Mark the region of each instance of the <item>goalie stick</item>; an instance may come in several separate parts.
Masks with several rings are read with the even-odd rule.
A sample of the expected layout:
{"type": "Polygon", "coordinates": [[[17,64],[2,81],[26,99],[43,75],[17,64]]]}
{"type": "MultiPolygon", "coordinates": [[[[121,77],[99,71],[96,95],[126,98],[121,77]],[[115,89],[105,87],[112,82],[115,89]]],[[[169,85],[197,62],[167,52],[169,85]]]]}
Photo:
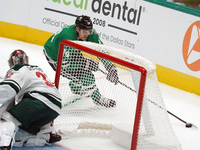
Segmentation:
{"type": "MultiPolygon", "coordinates": [[[[159,107],[164,110],[168,111],[166,112],[168,113],[182,122],[185,123],[185,127],[189,128],[193,127],[197,129],[198,129],[197,126],[191,123],[189,123],[180,118],[169,111],[162,107],[156,103],[149,99],[146,99],[149,101],[153,104],[159,107]]],[[[119,83],[132,91],[136,93],[136,91],[130,87],[120,81],[117,82],[119,83]]],[[[99,71],[106,75],[107,75],[107,73],[100,69],[99,70],[99,71]]]]}

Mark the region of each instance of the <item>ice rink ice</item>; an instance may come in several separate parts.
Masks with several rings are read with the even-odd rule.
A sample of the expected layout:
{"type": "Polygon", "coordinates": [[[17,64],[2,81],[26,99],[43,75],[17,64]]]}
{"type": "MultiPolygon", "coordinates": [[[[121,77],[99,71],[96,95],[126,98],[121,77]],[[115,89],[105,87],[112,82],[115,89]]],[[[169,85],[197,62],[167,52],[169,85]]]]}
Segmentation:
{"type": "MultiPolygon", "coordinates": [[[[200,150],[200,96],[187,92],[181,90],[161,83],[159,83],[162,94],[167,110],[171,112],[180,118],[187,122],[192,123],[198,127],[198,129],[192,128],[186,128],[184,123],[174,117],[170,115],[169,116],[172,126],[182,146],[182,150],[200,150]]],[[[8,60],[10,53],[16,49],[21,49],[25,51],[29,57],[29,63],[32,65],[39,65],[52,81],[54,81],[55,72],[51,69],[45,58],[43,54],[43,47],[36,45],[14,40],[9,39],[0,37],[0,48],[2,53],[0,61],[1,65],[1,69],[0,76],[1,80],[5,75],[9,68],[8,64],[8,60]]],[[[41,150],[56,149],[55,146],[58,146],[57,149],[64,150],[64,149],[71,150],[124,150],[126,149],[114,143],[108,138],[92,137],[94,138],[88,137],[74,137],[76,138],[64,139],[53,146],[49,146],[41,148],[40,147],[30,148],[23,147],[22,149],[41,150]]],[[[14,148],[14,150],[21,149],[21,148],[14,148]]]]}

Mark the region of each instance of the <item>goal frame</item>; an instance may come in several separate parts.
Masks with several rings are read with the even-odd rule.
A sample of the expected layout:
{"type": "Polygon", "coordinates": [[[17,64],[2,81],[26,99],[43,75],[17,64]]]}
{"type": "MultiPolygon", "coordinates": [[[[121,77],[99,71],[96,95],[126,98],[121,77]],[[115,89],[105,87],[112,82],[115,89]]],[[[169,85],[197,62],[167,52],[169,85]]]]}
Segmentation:
{"type": "Polygon", "coordinates": [[[135,116],[133,130],[131,145],[131,150],[136,150],[137,146],[137,143],[139,128],[141,118],[142,104],[143,104],[145,85],[146,81],[147,71],[144,67],[128,62],[101,52],[99,52],[90,48],[80,45],[68,40],[63,40],[60,42],[58,56],[57,60],[57,64],[55,78],[55,84],[59,89],[59,83],[62,65],[62,59],[64,51],[64,47],[65,45],[79,50],[90,54],[110,61],[121,65],[137,71],[141,73],[139,87],[140,87],[138,93],[137,98],[137,102],[135,116]]]}

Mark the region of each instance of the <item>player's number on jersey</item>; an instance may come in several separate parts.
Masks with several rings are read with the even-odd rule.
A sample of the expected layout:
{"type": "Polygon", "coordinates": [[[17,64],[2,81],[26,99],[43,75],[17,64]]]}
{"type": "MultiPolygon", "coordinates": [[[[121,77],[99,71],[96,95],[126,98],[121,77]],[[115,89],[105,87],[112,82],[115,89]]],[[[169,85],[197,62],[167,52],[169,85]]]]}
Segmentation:
{"type": "Polygon", "coordinates": [[[36,72],[36,76],[38,77],[42,77],[46,84],[51,87],[55,87],[54,86],[50,81],[47,81],[46,77],[43,73],[39,72],[36,72]]]}

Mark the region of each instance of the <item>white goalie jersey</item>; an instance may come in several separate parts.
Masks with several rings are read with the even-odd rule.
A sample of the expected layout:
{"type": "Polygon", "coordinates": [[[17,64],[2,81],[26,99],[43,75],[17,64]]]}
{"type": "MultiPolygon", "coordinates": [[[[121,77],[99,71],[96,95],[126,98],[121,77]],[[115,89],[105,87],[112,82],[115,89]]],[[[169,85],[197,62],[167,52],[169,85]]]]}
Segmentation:
{"type": "Polygon", "coordinates": [[[23,65],[20,64],[16,65],[8,71],[6,76],[4,80],[0,83],[0,89],[1,87],[0,94],[0,104],[2,104],[11,99],[15,98],[15,102],[18,103],[23,97],[25,93],[27,93],[33,97],[41,101],[56,112],[60,113],[61,104],[61,100],[60,95],[55,84],[50,81],[46,75],[42,70],[42,69],[37,66],[23,65]]]}

